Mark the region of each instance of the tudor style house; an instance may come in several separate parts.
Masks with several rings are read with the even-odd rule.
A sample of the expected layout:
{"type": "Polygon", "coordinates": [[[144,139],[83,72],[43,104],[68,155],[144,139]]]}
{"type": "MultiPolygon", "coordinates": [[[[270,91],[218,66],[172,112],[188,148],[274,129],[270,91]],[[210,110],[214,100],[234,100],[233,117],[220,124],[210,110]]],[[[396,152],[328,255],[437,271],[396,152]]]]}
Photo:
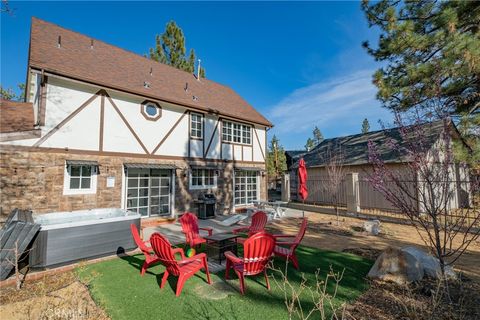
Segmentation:
{"type": "Polygon", "coordinates": [[[217,199],[216,214],[226,214],[266,197],[266,180],[265,159],[267,130],[273,125],[229,87],[204,79],[199,79],[191,74],[33,17],[32,22],[27,74],[26,102],[1,101],[1,161],[1,210],[4,215],[14,208],[30,209],[37,213],[99,208],[118,207],[138,212],[144,217],[173,216],[195,208],[195,201],[202,193],[213,193],[217,199]]]}

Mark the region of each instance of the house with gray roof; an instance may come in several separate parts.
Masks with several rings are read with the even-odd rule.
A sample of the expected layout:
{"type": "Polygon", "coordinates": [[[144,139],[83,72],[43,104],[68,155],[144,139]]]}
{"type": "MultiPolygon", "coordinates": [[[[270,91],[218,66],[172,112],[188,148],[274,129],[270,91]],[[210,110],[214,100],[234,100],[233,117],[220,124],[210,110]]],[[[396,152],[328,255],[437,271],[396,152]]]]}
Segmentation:
{"type": "MultiPolygon", "coordinates": [[[[413,136],[415,130],[405,130],[402,136],[402,128],[389,128],[365,133],[326,139],[310,151],[296,157],[294,163],[289,166],[291,186],[291,199],[296,201],[297,197],[296,191],[297,171],[299,159],[304,158],[308,173],[309,196],[305,202],[317,204],[329,204],[328,194],[325,190],[331,179],[328,174],[328,166],[334,161],[336,165],[342,166],[345,174],[354,173],[358,175],[360,206],[375,209],[384,209],[390,211],[396,210],[381,194],[372,187],[367,178],[373,171],[373,167],[369,157],[369,142],[374,144],[377,149],[377,154],[389,169],[394,170],[407,179],[412,181],[412,188],[421,184],[409,169],[408,164],[411,160],[409,157],[407,144],[415,140],[405,138],[405,133],[413,136]],[[398,147],[392,147],[392,143],[396,143],[398,147]]],[[[452,179],[455,190],[451,206],[456,208],[468,205],[470,201],[468,182],[470,178],[468,169],[456,164],[452,171],[452,179]]],[[[441,120],[436,122],[426,123],[421,125],[421,147],[428,154],[432,148],[436,148],[445,141],[440,137],[446,128],[441,120]]],[[[450,121],[449,126],[452,141],[463,141],[454,123],[450,121]]],[[[342,191],[339,196],[341,205],[346,203],[346,192],[342,191]]]]}

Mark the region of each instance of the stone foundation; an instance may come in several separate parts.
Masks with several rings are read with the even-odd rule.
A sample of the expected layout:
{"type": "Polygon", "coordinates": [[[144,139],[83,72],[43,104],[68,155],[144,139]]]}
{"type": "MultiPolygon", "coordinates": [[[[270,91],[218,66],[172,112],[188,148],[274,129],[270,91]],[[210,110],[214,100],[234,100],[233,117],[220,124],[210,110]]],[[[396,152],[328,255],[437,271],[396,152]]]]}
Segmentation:
{"type": "MultiPolygon", "coordinates": [[[[135,157],[94,155],[81,153],[63,152],[35,151],[18,149],[3,148],[0,152],[0,214],[5,215],[15,208],[28,209],[36,213],[115,207],[122,207],[123,163],[150,163],[173,164],[177,166],[175,177],[175,202],[174,207],[175,213],[196,210],[193,200],[208,190],[189,190],[188,172],[189,160],[153,159],[135,157]],[[99,165],[99,173],[97,179],[97,194],[83,195],[63,195],[65,160],[82,160],[97,161],[99,165]],[[107,177],[115,177],[115,187],[107,188],[107,177]]],[[[217,161],[216,166],[221,165],[224,169],[219,171],[216,189],[211,190],[217,198],[217,214],[228,214],[234,211],[233,200],[233,178],[234,162],[217,161]]],[[[260,199],[266,199],[266,176],[260,176],[260,199]]],[[[264,166],[260,164],[253,164],[249,165],[264,170],[264,166]]],[[[195,160],[195,165],[201,165],[208,162],[195,160]]]]}

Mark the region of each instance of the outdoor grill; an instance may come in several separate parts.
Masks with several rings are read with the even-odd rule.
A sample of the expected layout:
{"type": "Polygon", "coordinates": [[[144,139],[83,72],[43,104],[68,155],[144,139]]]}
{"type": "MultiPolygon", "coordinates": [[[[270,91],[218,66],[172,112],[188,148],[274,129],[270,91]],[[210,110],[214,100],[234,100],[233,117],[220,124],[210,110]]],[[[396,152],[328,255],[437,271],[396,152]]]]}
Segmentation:
{"type": "Polygon", "coordinates": [[[206,193],[199,195],[197,202],[196,200],[197,206],[197,210],[198,218],[203,219],[207,219],[214,218],[215,216],[216,198],[214,194],[210,193],[206,193]]]}

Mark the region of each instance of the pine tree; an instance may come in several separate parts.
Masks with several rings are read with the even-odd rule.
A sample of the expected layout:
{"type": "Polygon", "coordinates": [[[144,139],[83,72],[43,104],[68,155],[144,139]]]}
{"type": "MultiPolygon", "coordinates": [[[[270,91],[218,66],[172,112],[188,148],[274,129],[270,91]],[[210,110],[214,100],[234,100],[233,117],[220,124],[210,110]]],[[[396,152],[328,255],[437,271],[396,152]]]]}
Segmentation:
{"type": "Polygon", "coordinates": [[[321,143],[324,139],[323,135],[320,130],[316,125],[313,131],[313,138],[314,146],[316,146],[321,143]]]}
{"type": "Polygon", "coordinates": [[[306,144],[305,143],[305,148],[307,151],[311,151],[315,146],[315,143],[313,139],[312,138],[308,138],[306,144]]]}
{"type": "Polygon", "coordinates": [[[266,162],[268,175],[272,177],[279,177],[283,172],[287,170],[286,157],[284,149],[281,145],[278,138],[274,135],[271,140],[269,146],[269,150],[268,150],[266,162]]]}
{"type": "MultiPolygon", "coordinates": [[[[195,50],[191,48],[187,58],[186,41],[182,30],[173,20],[167,23],[165,31],[162,35],[156,35],[155,47],[149,49],[149,53],[150,59],[160,62],[191,73],[194,73],[196,59],[195,50]]],[[[205,79],[205,71],[203,67],[200,70],[200,76],[205,79]]]]}
{"type": "Polygon", "coordinates": [[[362,128],[361,132],[364,134],[369,132],[370,127],[369,122],[367,118],[365,118],[362,123],[362,128]]]}
{"type": "MultiPolygon", "coordinates": [[[[370,26],[378,27],[380,31],[378,47],[374,48],[366,41],[363,45],[377,61],[384,62],[384,66],[375,72],[373,80],[378,89],[377,97],[385,107],[397,112],[413,110],[420,113],[424,119],[431,120],[448,116],[461,118],[464,123],[470,122],[470,126],[475,126],[480,115],[480,1],[404,1],[386,0],[370,3],[364,0],[362,7],[370,26]]],[[[480,132],[473,130],[468,133],[475,136],[468,139],[471,149],[479,151],[480,132]]],[[[471,157],[467,151],[459,152],[455,154],[474,164],[476,159],[471,157]]]]}
{"type": "Polygon", "coordinates": [[[429,109],[437,113],[457,115],[463,113],[479,112],[480,80],[480,1],[407,1],[383,0],[371,3],[364,1],[362,6],[370,26],[378,27],[381,31],[377,48],[371,47],[368,42],[364,42],[364,46],[377,61],[383,61],[387,63],[374,74],[374,82],[378,89],[377,96],[385,107],[397,111],[409,110],[416,107],[429,109]]]}

